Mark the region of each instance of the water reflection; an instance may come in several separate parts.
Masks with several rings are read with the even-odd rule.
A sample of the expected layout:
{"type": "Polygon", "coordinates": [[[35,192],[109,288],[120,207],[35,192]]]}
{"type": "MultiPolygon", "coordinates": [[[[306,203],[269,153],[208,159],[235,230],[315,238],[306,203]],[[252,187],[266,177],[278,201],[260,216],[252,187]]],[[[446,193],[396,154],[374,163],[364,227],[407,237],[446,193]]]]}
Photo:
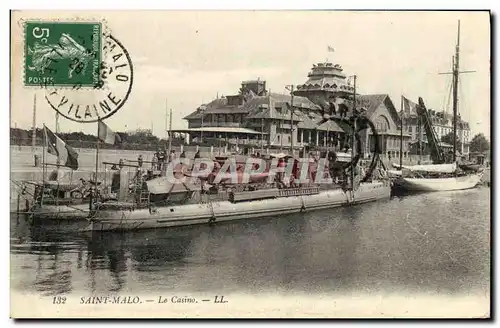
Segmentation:
{"type": "Polygon", "coordinates": [[[469,193],[422,195],[400,198],[390,201],[275,218],[251,220],[217,225],[122,233],[93,233],[82,235],[71,234],[57,228],[32,227],[12,219],[11,240],[11,264],[13,288],[49,294],[92,292],[155,292],[162,290],[185,292],[223,291],[272,292],[276,293],[296,291],[312,293],[358,291],[436,291],[448,293],[459,293],[467,290],[489,288],[489,198],[484,192],[475,191],[469,193]]]}

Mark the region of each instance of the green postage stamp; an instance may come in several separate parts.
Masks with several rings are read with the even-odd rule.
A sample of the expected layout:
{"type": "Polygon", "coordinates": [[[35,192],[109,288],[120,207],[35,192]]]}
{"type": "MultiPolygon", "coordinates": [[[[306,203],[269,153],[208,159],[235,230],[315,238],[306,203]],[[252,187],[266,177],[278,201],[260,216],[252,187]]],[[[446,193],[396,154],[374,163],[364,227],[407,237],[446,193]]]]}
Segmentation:
{"type": "Polygon", "coordinates": [[[99,74],[102,58],[102,22],[88,22],[28,21],[24,25],[25,31],[24,86],[94,87],[99,84],[99,74]]]}

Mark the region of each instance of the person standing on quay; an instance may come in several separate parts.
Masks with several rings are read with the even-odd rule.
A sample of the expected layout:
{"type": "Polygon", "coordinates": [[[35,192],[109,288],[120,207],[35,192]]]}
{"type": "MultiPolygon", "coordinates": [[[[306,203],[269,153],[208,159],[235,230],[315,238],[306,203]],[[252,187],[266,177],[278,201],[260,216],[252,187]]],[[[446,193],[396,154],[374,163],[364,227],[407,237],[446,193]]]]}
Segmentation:
{"type": "Polygon", "coordinates": [[[143,164],[143,159],[142,155],[139,155],[138,158],[138,164],[139,168],[142,168],[143,164]]]}
{"type": "Polygon", "coordinates": [[[169,155],[169,162],[173,162],[171,161],[175,160],[175,150],[171,150],[170,154],[169,155]]]}
{"type": "Polygon", "coordinates": [[[165,153],[160,149],[159,148],[157,153],[158,161],[158,170],[160,170],[161,172],[164,162],[165,164],[165,153]]]}
{"type": "Polygon", "coordinates": [[[151,165],[152,163],[152,170],[156,170],[157,168],[158,161],[158,157],[157,153],[154,153],[153,156],[152,161],[151,165]]]}

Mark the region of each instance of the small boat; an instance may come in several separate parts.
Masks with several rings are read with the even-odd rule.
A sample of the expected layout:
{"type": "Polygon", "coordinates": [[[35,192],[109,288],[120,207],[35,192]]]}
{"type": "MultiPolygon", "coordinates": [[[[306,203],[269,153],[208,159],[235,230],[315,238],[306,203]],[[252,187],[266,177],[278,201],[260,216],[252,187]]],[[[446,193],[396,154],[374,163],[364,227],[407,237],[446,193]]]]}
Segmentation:
{"type": "Polygon", "coordinates": [[[449,177],[438,177],[434,178],[426,177],[406,177],[401,176],[394,180],[394,182],[397,186],[409,191],[450,191],[470,189],[476,187],[479,183],[483,175],[483,172],[472,174],[467,174],[449,177]]]}
{"type": "Polygon", "coordinates": [[[89,203],[86,199],[86,192],[81,185],[74,183],[61,183],[57,181],[47,181],[43,182],[29,181],[22,182],[26,190],[30,185],[32,188],[31,195],[32,193],[31,202],[27,199],[26,209],[23,213],[28,214],[32,219],[53,220],[58,220],[65,219],[72,220],[85,219],[90,214],[89,203]]]}

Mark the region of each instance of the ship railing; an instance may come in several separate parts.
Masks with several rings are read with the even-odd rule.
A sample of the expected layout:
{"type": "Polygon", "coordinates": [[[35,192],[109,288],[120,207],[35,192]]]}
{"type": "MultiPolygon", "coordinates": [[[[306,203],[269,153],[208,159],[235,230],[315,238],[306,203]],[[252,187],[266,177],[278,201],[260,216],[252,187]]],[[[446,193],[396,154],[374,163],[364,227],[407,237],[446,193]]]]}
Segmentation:
{"type": "Polygon", "coordinates": [[[203,193],[205,194],[201,194],[200,203],[203,204],[207,204],[212,202],[223,201],[228,201],[230,197],[230,193],[226,191],[221,191],[223,192],[219,192],[216,194],[209,194],[203,193]]]}
{"type": "Polygon", "coordinates": [[[319,192],[319,188],[317,187],[305,187],[301,188],[279,189],[279,197],[299,196],[306,195],[318,194],[319,192]]]}

